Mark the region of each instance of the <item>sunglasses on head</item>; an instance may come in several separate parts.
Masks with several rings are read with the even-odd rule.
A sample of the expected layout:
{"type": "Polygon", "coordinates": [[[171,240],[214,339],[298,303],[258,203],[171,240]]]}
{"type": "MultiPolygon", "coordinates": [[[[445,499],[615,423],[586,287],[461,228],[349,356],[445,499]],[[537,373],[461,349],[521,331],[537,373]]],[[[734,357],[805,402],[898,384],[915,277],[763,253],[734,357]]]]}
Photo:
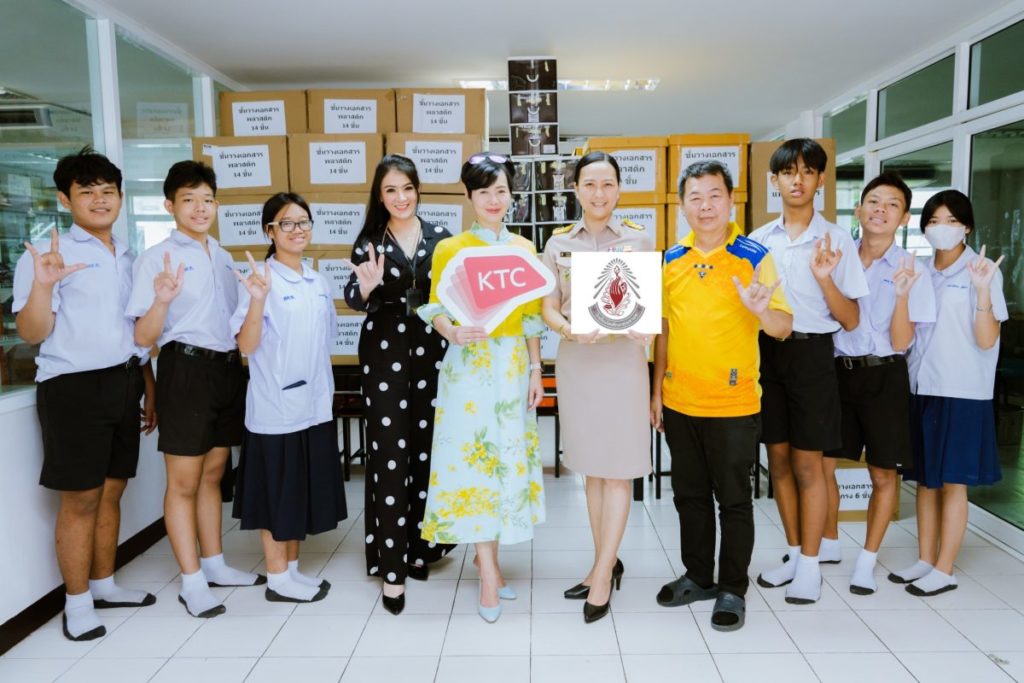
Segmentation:
{"type": "Polygon", "coordinates": [[[508,157],[500,155],[490,154],[478,154],[471,156],[468,160],[469,163],[475,165],[480,163],[486,159],[496,163],[503,164],[508,162],[508,157]]]}

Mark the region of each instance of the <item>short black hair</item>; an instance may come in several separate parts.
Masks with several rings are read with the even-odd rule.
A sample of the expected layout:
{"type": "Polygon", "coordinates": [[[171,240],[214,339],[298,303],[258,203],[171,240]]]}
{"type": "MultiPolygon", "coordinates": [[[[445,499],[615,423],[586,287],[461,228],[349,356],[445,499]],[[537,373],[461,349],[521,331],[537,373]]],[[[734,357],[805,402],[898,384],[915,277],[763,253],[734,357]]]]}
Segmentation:
{"type": "Polygon", "coordinates": [[[770,159],[770,170],[772,174],[776,175],[787,169],[796,167],[801,159],[809,167],[820,173],[824,173],[827,167],[828,157],[823,147],[813,139],[807,138],[796,138],[785,141],[772,155],[770,159]]]}
{"type": "Polygon", "coordinates": [[[607,162],[613,167],[615,174],[617,183],[621,184],[621,174],[619,165],[616,159],[610,154],[603,151],[596,150],[588,153],[578,160],[574,170],[574,183],[578,185],[580,176],[582,169],[589,165],[594,163],[607,162]]]}
{"type": "Polygon", "coordinates": [[[105,156],[96,152],[92,147],[87,145],[76,153],[62,157],[58,162],[53,173],[53,179],[58,191],[69,197],[72,184],[76,183],[83,187],[87,187],[104,183],[111,183],[116,185],[119,193],[121,192],[123,176],[121,170],[105,156]]]}
{"type": "Polygon", "coordinates": [[[215,196],[217,189],[215,173],[211,167],[199,161],[186,160],[175,163],[170,168],[163,184],[163,190],[166,200],[174,201],[177,190],[184,188],[196,188],[204,184],[208,185],[215,196]]]}
{"type": "Polygon", "coordinates": [[[904,210],[909,211],[911,206],[912,192],[910,188],[897,172],[887,171],[880,174],[867,183],[863,189],[860,198],[860,204],[863,204],[866,197],[872,190],[882,186],[892,187],[898,190],[902,193],[904,200],[904,210]]]}
{"type": "Polygon", "coordinates": [[[687,166],[680,178],[678,189],[678,194],[681,199],[684,194],[686,181],[691,178],[695,179],[711,175],[717,175],[721,177],[729,194],[733,194],[733,180],[727,167],[719,161],[713,160],[704,160],[695,162],[687,166]]]}
{"type": "Polygon", "coordinates": [[[503,171],[509,184],[510,191],[516,173],[514,164],[504,155],[499,155],[484,151],[477,154],[472,155],[463,166],[461,172],[461,180],[469,194],[476,190],[489,187],[497,181],[503,171]],[[502,162],[495,159],[506,159],[502,162]]]}
{"type": "Polygon", "coordinates": [[[975,222],[971,200],[963,193],[954,189],[949,189],[937,193],[928,199],[922,209],[920,227],[923,233],[933,215],[940,207],[945,206],[954,217],[970,231],[974,230],[975,222]]]}

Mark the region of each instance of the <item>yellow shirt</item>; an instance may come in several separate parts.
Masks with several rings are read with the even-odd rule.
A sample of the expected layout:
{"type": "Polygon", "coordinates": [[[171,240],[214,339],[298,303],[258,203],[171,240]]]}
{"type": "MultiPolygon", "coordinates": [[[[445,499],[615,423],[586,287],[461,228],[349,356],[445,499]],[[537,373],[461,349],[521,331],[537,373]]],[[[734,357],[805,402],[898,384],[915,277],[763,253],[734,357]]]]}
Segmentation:
{"type": "MultiPolygon", "coordinates": [[[[663,317],[668,320],[669,340],[666,376],[663,385],[663,405],[675,411],[697,417],[739,417],[760,412],[758,320],[742,303],[732,278],[736,276],[745,287],[750,285],[755,267],[760,265],[760,282],[771,287],[778,278],[772,256],[766,248],[744,236],[736,224],[730,223],[730,234],[725,244],[705,254],[694,246],[695,233],[691,232],[665,253],[663,271],[663,317]]],[[[791,313],[781,287],[776,289],[769,304],[770,309],[791,313]]]]}

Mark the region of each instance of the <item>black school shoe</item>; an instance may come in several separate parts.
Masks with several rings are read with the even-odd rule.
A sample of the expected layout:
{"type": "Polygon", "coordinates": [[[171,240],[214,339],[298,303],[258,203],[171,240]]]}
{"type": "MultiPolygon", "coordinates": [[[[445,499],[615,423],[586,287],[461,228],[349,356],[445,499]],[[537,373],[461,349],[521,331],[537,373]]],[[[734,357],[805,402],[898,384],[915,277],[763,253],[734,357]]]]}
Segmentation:
{"type": "Polygon", "coordinates": [[[306,599],[296,598],[280,594],[269,587],[265,589],[265,599],[270,602],[310,603],[320,601],[327,595],[329,588],[321,584],[317,593],[311,598],[307,600],[306,599]]]}
{"type": "Polygon", "coordinates": [[[208,618],[213,618],[226,612],[226,608],[223,604],[219,604],[198,614],[193,614],[189,609],[186,600],[179,594],[178,599],[181,604],[184,605],[188,614],[194,617],[207,619],[208,618]]]}
{"type": "Polygon", "coordinates": [[[101,625],[91,630],[76,636],[72,636],[68,630],[67,625],[67,619],[66,614],[62,614],[62,628],[64,636],[71,641],[79,642],[90,641],[105,636],[106,632],[105,626],[101,625]]]}
{"type": "Polygon", "coordinates": [[[144,599],[140,603],[128,602],[116,602],[99,599],[94,599],[94,609],[100,609],[125,608],[142,607],[150,606],[156,603],[156,598],[153,594],[147,593],[144,599]]]}

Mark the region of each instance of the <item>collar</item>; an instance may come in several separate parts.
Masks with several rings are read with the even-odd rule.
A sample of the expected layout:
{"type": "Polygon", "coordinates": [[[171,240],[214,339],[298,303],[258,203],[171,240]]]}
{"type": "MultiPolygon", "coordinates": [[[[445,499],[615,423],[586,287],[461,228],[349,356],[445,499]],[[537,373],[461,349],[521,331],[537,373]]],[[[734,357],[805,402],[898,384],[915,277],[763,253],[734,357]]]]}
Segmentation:
{"type": "MultiPolygon", "coordinates": [[[[203,246],[199,241],[192,238],[175,228],[170,234],[170,239],[178,245],[187,246],[196,246],[201,248],[203,246]]],[[[213,248],[219,246],[218,242],[213,236],[208,234],[207,239],[208,244],[211,248],[211,254],[213,248]]]]}
{"type": "MultiPolygon", "coordinates": [[[[880,259],[876,259],[875,263],[879,260],[883,261],[889,266],[895,269],[900,268],[902,259],[904,258],[903,250],[894,239],[892,243],[880,259]]],[[[855,239],[855,244],[858,250],[862,243],[862,238],[855,239]]],[[[858,257],[859,260],[859,252],[858,257]]]]}
{"type": "Polygon", "coordinates": [[[935,260],[934,255],[928,262],[928,266],[931,271],[946,278],[950,278],[955,276],[965,269],[967,265],[977,257],[976,253],[969,245],[965,245],[965,249],[953,264],[942,270],[938,270],[935,266],[935,260]]]}
{"type": "MultiPolygon", "coordinates": [[[[76,224],[73,224],[67,233],[77,242],[86,242],[93,241],[106,248],[106,245],[100,240],[76,224]]],[[[119,256],[127,251],[127,247],[112,231],[111,236],[114,247],[115,255],[119,256]]]]}
{"type": "Polygon", "coordinates": [[[266,261],[269,266],[273,268],[275,276],[279,275],[287,281],[294,284],[299,282],[304,279],[308,281],[313,281],[316,277],[316,272],[311,269],[305,262],[302,262],[302,273],[300,274],[288,266],[281,263],[277,260],[275,256],[270,256],[266,261]]]}
{"type": "MultiPolygon", "coordinates": [[[[739,236],[743,235],[743,232],[735,222],[730,221],[728,225],[729,234],[725,242],[711,251],[715,251],[719,248],[731,246],[739,236]]],[[[691,229],[678,243],[688,248],[695,248],[695,232],[691,229]]]]}
{"type": "Polygon", "coordinates": [[[511,234],[503,223],[500,232],[496,237],[493,231],[480,225],[475,220],[470,229],[473,234],[481,240],[490,244],[495,244],[505,242],[511,239],[511,234]]]}
{"type": "MultiPolygon", "coordinates": [[[[622,222],[612,217],[605,227],[613,232],[618,237],[622,237],[625,231],[625,227],[622,222]]],[[[573,238],[577,237],[581,231],[586,231],[585,222],[581,219],[571,228],[568,234],[568,237],[573,238]]]]}
{"type": "MultiPolygon", "coordinates": [[[[808,238],[819,239],[823,239],[827,232],[827,227],[828,223],[825,219],[819,212],[815,211],[809,224],[807,229],[797,238],[797,242],[801,242],[808,238]]],[[[784,222],[784,211],[775,220],[771,225],[770,232],[776,232],[780,231],[788,236],[785,229],[784,222]]]]}

